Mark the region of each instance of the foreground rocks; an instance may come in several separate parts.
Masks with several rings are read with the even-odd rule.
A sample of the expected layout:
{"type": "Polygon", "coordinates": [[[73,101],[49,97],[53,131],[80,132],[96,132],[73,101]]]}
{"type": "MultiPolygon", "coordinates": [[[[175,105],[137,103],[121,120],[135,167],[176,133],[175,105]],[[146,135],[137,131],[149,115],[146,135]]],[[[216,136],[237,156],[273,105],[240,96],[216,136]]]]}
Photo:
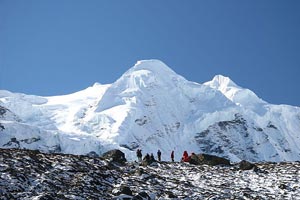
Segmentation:
{"type": "Polygon", "coordinates": [[[229,166],[230,165],[230,161],[227,159],[212,155],[204,154],[192,154],[190,157],[189,163],[197,165],[202,165],[204,164],[213,166],[220,165],[225,165],[229,166]]]}
{"type": "Polygon", "coordinates": [[[243,199],[300,199],[300,162],[278,163],[255,163],[258,170],[250,169],[245,171],[240,169],[239,164],[231,166],[224,166],[194,165],[187,163],[157,163],[157,165],[141,166],[137,163],[126,163],[122,166],[112,165],[110,158],[106,159],[96,157],[54,154],[44,154],[36,151],[9,149],[0,149],[0,199],[243,199]]]}
{"type": "Polygon", "coordinates": [[[110,160],[110,161],[118,164],[123,165],[125,164],[127,160],[126,161],[125,154],[123,152],[117,149],[115,149],[110,151],[109,151],[103,154],[102,157],[105,159],[110,160]]]}
{"type": "Polygon", "coordinates": [[[242,161],[238,163],[240,171],[241,170],[251,170],[252,169],[257,170],[257,166],[254,164],[244,160],[242,160],[242,161]]]}

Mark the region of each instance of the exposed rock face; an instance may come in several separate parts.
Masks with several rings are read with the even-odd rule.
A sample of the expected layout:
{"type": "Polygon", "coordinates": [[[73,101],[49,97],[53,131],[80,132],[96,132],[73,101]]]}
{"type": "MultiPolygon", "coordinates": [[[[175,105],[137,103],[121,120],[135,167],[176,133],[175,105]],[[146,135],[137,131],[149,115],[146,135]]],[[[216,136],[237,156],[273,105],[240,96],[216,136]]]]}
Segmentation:
{"type": "Polygon", "coordinates": [[[201,165],[205,164],[214,166],[217,165],[230,165],[230,161],[224,158],[219,157],[217,156],[205,154],[193,154],[190,156],[190,160],[189,163],[197,165],[201,165]]]}
{"type": "Polygon", "coordinates": [[[253,170],[244,171],[240,170],[238,165],[230,166],[214,166],[204,165],[198,166],[187,163],[161,162],[154,166],[139,166],[138,163],[126,163],[122,166],[111,167],[110,162],[99,157],[56,154],[44,154],[38,151],[21,150],[13,149],[0,149],[0,199],[97,199],[146,199],[150,200],[159,199],[235,199],[300,199],[300,195],[299,191],[300,185],[300,162],[278,163],[266,163],[256,164],[260,170],[255,171],[253,170]]]}
{"type": "Polygon", "coordinates": [[[108,159],[113,162],[120,164],[123,164],[121,165],[125,164],[126,161],[125,154],[121,151],[117,149],[113,150],[107,152],[102,155],[104,157],[102,158],[108,159]]]}
{"type": "Polygon", "coordinates": [[[0,120],[3,119],[15,121],[20,121],[20,120],[15,114],[5,107],[4,107],[0,105],[0,120]]]}

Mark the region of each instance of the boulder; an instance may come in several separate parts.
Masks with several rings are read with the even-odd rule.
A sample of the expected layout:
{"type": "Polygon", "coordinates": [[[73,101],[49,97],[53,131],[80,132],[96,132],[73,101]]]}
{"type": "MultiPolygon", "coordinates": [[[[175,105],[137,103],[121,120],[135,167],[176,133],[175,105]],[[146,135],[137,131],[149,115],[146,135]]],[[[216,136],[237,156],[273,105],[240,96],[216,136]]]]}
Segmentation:
{"type": "Polygon", "coordinates": [[[120,190],[120,194],[125,194],[131,196],[132,196],[132,192],[130,188],[131,187],[125,186],[121,186],[120,190]]]}
{"type": "Polygon", "coordinates": [[[139,193],[135,196],[134,196],[132,200],[151,200],[151,197],[145,192],[141,192],[139,193]]]}
{"type": "Polygon", "coordinates": [[[242,160],[239,164],[239,169],[242,170],[248,170],[255,169],[253,170],[257,169],[257,166],[254,164],[244,160],[242,160]]]}
{"type": "Polygon", "coordinates": [[[288,186],[285,184],[280,184],[278,187],[283,190],[288,189],[288,186]]]}
{"type": "Polygon", "coordinates": [[[176,198],[179,198],[170,191],[168,191],[167,194],[168,194],[168,198],[173,198],[171,199],[175,198],[178,199],[176,198]]]}
{"type": "Polygon", "coordinates": [[[227,159],[220,157],[212,155],[204,154],[191,154],[189,162],[190,164],[201,165],[205,164],[214,166],[217,165],[230,165],[230,161],[227,159]]]}
{"type": "Polygon", "coordinates": [[[124,185],[119,188],[115,188],[112,192],[112,194],[116,195],[118,195],[111,199],[118,200],[128,200],[126,199],[131,200],[133,198],[132,189],[131,191],[130,187],[124,185]]]}
{"type": "Polygon", "coordinates": [[[125,157],[125,154],[121,151],[117,149],[113,149],[115,150],[111,150],[107,152],[102,155],[103,158],[106,159],[111,160],[109,161],[113,162],[123,165],[127,161],[125,157]]]}

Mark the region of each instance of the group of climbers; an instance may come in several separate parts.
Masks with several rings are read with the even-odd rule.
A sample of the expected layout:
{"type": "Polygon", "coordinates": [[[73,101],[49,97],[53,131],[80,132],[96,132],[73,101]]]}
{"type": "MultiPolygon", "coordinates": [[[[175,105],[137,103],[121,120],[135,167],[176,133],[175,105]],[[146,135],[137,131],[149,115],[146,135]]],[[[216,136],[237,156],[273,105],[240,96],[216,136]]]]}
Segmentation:
{"type": "MultiPolygon", "coordinates": [[[[190,158],[190,156],[189,156],[187,151],[185,151],[184,150],[183,155],[181,159],[181,162],[189,162],[190,158]]],[[[141,149],[137,149],[136,153],[138,160],[138,162],[141,162],[142,160],[142,151],[141,149]]],[[[155,159],[153,154],[152,152],[150,156],[147,152],[147,154],[145,156],[146,159],[150,159],[154,161],[155,161],[155,159]]],[[[160,163],[161,160],[161,154],[162,154],[160,150],[158,150],[157,153],[157,158],[160,163]]],[[[170,157],[172,162],[174,162],[174,151],[172,151],[170,157]]]]}
{"type": "MultiPolygon", "coordinates": [[[[137,149],[136,153],[138,160],[138,162],[141,162],[142,160],[142,151],[141,149],[137,149]]],[[[148,153],[147,153],[144,158],[148,160],[149,159],[153,160],[154,162],[155,160],[153,153],[152,152],[150,156],[148,153]]],[[[157,154],[158,161],[161,161],[161,151],[159,150],[158,149],[157,154]]]]}

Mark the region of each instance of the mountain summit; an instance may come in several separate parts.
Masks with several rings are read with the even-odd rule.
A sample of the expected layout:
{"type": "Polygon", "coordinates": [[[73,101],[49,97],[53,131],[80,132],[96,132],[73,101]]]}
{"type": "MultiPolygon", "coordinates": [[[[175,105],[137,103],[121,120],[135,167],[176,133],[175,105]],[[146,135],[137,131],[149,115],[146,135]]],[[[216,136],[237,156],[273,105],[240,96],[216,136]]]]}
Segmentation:
{"type": "Polygon", "coordinates": [[[175,149],[175,158],[179,160],[183,151],[212,154],[228,158],[233,161],[245,160],[256,161],[292,161],[300,159],[299,137],[300,123],[300,108],[286,105],[272,105],[259,98],[253,91],[240,87],[227,77],[220,75],[215,76],[212,80],[203,84],[188,81],[159,60],[144,60],[138,62],[113,83],[105,85],[96,84],[82,91],[62,96],[44,97],[0,91],[0,148],[20,148],[37,149],[47,152],[58,152],[76,154],[87,154],[92,152],[98,154],[114,148],[121,149],[129,160],[135,160],[135,152],[138,147],[145,153],[156,153],[159,148],[162,152],[162,160],[169,160],[170,152],[175,149]]]}
{"type": "Polygon", "coordinates": [[[212,87],[216,88],[220,88],[235,87],[239,87],[228,77],[226,77],[222,75],[217,75],[212,79],[213,80],[207,83],[207,84],[209,83],[212,87]]]}
{"type": "Polygon", "coordinates": [[[255,93],[248,89],[245,89],[239,86],[235,83],[228,77],[226,77],[221,75],[217,75],[212,79],[214,80],[204,83],[204,85],[205,85],[211,86],[210,87],[218,90],[224,94],[227,98],[233,102],[238,105],[241,105],[248,108],[257,110],[260,107],[259,104],[266,104],[266,102],[259,98],[255,93]]]}

